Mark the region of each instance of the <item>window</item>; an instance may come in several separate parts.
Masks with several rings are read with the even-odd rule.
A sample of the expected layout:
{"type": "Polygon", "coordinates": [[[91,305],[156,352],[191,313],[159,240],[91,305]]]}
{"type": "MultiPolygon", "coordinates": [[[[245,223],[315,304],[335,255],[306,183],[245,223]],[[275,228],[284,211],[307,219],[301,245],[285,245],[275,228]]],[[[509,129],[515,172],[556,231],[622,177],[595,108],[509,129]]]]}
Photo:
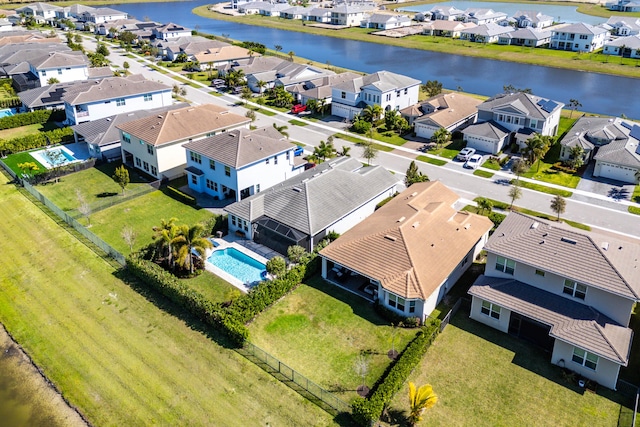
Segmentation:
{"type": "Polygon", "coordinates": [[[63,74],[62,69],[57,69],[57,71],[58,75],[62,75],[63,74]]]}
{"type": "Polygon", "coordinates": [[[152,165],[151,168],[151,174],[155,176],[157,176],[157,169],[156,167],[152,165]]]}
{"type": "Polygon", "coordinates": [[[496,260],[496,270],[502,271],[503,272],[507,274],[513,275],[514,273],[515,265],[515,261],[499,256],[498,256],[496,260]]]}
{"type": "Polygon", "coordinates": [[[217,187],[217,183],[214,182],[208,179],[206,179],[206,186],[207,188],[217,192],[218,188],[217,187]]]}
{"type": "Polygon", "coordinates": [[[152,154],[154,154],[154,149],[152,145],[148,144],[147,145],[147,150],[148,154],[154,155],[152,154]]]}
{"type": "Polygon", "coordinates": [[[580,40],[587,40],[588,38],[588,36],[586,35],[581,35],[579,36],[580,40]]]}
{"type": "Polygon", "coordinates": [[[153,96],[151,95],[153,94],[145,94],[143,97],[143,99],[145,102],[150,101],[152,101],[153,96]]]}
{"type": "Polygon", "coordinates": [[[123,135],[123,140],[124,142],[129,143],[131,142],[131,138],[129,134],[125,133],[121,134],[123,135]]]}
{"type": "Polygon", "coordinates": [[[232,215],[231,218],[233,227],[234,226],[236,226],[236,217],[232,215]]]}
{"type": "Polygon", "coordinates": [[[404,94],[407,95],[408,93],[408,88],[405,88],[404,90],[404,94]]]}
{"type": "Polygon", "coordinates": [[[567,294],[573,297],[584,300],[586,295],[587,288],[586,285],[581,284],[571,280],[566,279],[564,283],[563,293],[567,294]]]}
{"type": "Polygon", "coordinates": [[[536,276],[537,275],[543,277],[545,276],[545,271],[537,269],[535,271],[536,276]]]}
{"type": "Polygon", "coordinates": [[[198,183],[198,181],[197,176],[192,174],[191,176],[191,180],[192,184],[197,185],[198,183]]]}
{"type": "Polygon", "coordinates": [[[405,308],[405,300],[402,298],[398,296],[393,294],[389,294],[389,299],[388,297],[389,305],[390,306],[396,308],[400,311],[404,312],[405,308]]]}
{"type": "Polygon", "coordinates": [[[247,221],[244,220],[242,221],[243,225],[243,229],[248,232],[248,225],[247,221]]]}
{"type": "Polygon", "coordinates": [[[216,165],[214,160],[209,160],[209,163],[210,169],[214,170],[216,169],[216,165]]]}
{"type": "Polygon", "coordinates": [[[118,98],[120,99],[116,99],[116,106],[125,106],[126,104],[126,102],[124,98],[118,98]]]}
{"type": "Polygon", "coordinates": [[[225,174],[226,176],[230,176],[231,175],[230,171],[230,167],[229,166],[225,166],[225,174]]]}
{"type": "Polygon", "coordinates": [[[148,172],[149,170],[149,165],[146,161],[144,162],[143,163],[143,169],[148,172]]]}
{"type": "Polygon", "coordinates": [[[290,151],[287,151],[286,154],[286,160],[290,160],[290,151]]]}
{"type": "Polygon", "coordinates": [[[256,193],[259,193],[260,191],[260,184],[256,184],[256,193]]]}
{"type": "Polygon", "coordinates": [[[341,97],[342,99],[346,99],[346,92],[341,92],[341,97]]]}
{"type": "Polygon", "coordinates": [[[141,159],[136,157],[135,159],[135,163],[137,167],[141,167],[142,165],[141,159]]]}
{"type": "Polygon", "coordinates": [[[274,156],[274,165],[277,165],[278,163],[278,157],[276,156],[274,156]]]}
{"type": "Polygon", "coordinates": [[[266,164],[269,164],[270,162],[270,158],[266,158],[266,164]]]}
{"type": "Polygon", "coordinates": [[[597,367],[597,365],[599,358],[597,355],[590,353],[582,349],[575,347],[574,346],[572,358],[572,361],[595,371],[597,367]]]}
{"type": "Polygon", "coordinates": [[[491,303],[487,301],[482,301],[481,312],[481,313],[491,317],[495,319],[500,319],[501,307],[495,304],[491,303]]]}
{"type": "Polygon", "coordinates": [[[410,301],[409,302],[409,313],[415,313],[416,300],[412,300],[410,301]]]}
{"type": "Polygon", "coordinates": [[[194,162],[200,164],[202,163],[201,155],[192,151],[190,151],[190,160],[194,162]]]}
{"type": "Polygon", "coordinates": [[[42,72],[42,76],[45,77],[46,75],[46,70],[43,70],[42,72]]]}
{"type": "Polygon", "coordinates": [[[401,96],[401,92],[399,91],[397,91],[397,97],[400,97],[401,96]]]}

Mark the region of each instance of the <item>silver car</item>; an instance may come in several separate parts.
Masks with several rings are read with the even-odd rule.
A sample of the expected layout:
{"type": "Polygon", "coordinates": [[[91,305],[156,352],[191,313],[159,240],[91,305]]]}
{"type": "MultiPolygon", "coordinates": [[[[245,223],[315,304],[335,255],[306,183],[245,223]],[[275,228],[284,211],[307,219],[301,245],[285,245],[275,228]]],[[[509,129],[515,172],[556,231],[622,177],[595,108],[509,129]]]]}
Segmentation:
{"type": "Polygon", "coordinates": [[[471,156],[475,154],[476,150],[474,148],[466,147],[460,151],[456,157],[456,160],[461,161],[467,161],[471,156]]]}

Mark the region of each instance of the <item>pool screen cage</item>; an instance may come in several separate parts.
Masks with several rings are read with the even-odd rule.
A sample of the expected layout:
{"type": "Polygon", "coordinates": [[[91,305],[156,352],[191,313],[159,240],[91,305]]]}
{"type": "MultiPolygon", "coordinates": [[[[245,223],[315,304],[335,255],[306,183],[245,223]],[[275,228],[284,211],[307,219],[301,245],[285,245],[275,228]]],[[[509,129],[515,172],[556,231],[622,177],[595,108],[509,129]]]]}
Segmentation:
{"type": "Polygon", "coordinates": [[[261,217],[256,220],[256,227],[254,235],[254,241],[270,248],[281,254],[286,255],[289,247],[295,245],[303,246],[308,252],[310,250],[309,245],[309,237],[304,233],[266,217],[261,217]]]}

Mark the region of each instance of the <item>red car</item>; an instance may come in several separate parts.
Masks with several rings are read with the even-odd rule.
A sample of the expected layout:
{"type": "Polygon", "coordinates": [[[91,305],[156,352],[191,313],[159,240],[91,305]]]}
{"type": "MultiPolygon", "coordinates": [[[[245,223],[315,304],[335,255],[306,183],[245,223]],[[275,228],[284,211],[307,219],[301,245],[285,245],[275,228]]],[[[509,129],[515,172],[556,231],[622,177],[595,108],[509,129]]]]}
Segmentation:
{"type": "Polygon", "coordinates": [[[292,107],[291,112],[293,114],[298,114],[307,110],[307,106],[303,104],[297,104],[292,107]]]}

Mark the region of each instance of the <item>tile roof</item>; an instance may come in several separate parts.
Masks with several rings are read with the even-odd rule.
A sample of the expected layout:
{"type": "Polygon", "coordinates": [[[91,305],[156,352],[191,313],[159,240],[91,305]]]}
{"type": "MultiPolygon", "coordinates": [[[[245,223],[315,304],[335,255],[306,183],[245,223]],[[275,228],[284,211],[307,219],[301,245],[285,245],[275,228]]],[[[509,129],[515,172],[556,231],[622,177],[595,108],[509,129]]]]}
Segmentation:
{"type": "Polygon", "coordinates": [[[131,75],[126,77],[112,77],[94,81],[87,81],[80,85],[70,87],[64,97],[64,101],[71,105],[75,105],[142,94],[149,93],[166,91],[172,88],[162,83],[150,80],[146,80],[143,75],[131,75]]]}
{"type": "Polygon", "coordinates": [[[204,64],[211,62],[229,61],[237,59],[250,57],[250,50],[239,46],[228,45],[215,48],[209,48],[194,55],[196,60],[201,63],[204,64]]]}
{"type": "Polygon", "coordinates": [[[477,107],[482,101],[472,97],[456,93],[450,93],[446,94],[440,94],[426,101],[423,104],[427,103],[434,107],[436,111],[426,114],[415,120],[415,123],[432,123],[437,126],[446,128],[464,119],[477,114],[477,107]]]}
{"type": "Polygon", "coordinates": [[[483,24],[476,27],[470,28],[462,31],[463,34],[471,34],[484,36],[491,37],[508,33],[516,31],[513,27],[509,26],[502,26],[495,23],[489,23],[487,24],[483,24]]]}
{"type": "Polygon", "coordinates": [[[425,300],[442,284],[480,240],[492,227],[492,222],[486,217],[462,211],[456,211],[453,206],[460,197],[438,181],[414,184],[379,209],[372,215],[342,235],[320,252],[322,256],[361,274],[379,281],[383,288],[405,298],[418,298],[425,300]]]}
{"type": "Polygon", "coordinates": [[[118,126],[121,130],[139,138],[149,144],[157,146],[202,135],[211,132],[218,131],[250,123],[250,119],[231,112],[224,108],[211,104],[204,104],[175,110],[163,115],[153,116],[137,120],[118,126]]]}
{"type": "Polygon", "coordinates": [[[629,360],[632,338],[632,330],[619,324],[591,307],[515,280],[489,277],[484,275],[479,277],[469,290],[469,294],[498,305],[547,325],[551,326],[550,336],[598,355],[619,364],[626,366],[629,360]]]}
{"type": "Polygon", "coordinates": [[[601,27],[597,26],[593,26],[589,24],[583,23],[575,23],[563,27],[558,29],[552,30],[554,34],[555,33],[569,33],[578,34],[597,35],[609,32],[607,30],[601,27]]]}
{"type": "Polygon", "coordinates": [[[492,235],[485,246],[487,251],[558,275],[635,301],[640,299],[640,242],[623,241],[613,236],[606,236],[573,228],[563,224],[553,223],[512,211],[492,235]]]}
{"type": "Polygon", "coordinates": [[[226,207],[226,211],[253,222],[260,217],[265,216],[308,235],[315,235],[377,196],[391,189],[398,183],[399,179],[380,166],[363,167],[359,161],[350,157],[342,157],[325,162],[283,182],[226,207]]]}
{"type": "Polygon", "coordinates": [[[281,133],[271,126],[267,126],[256,130],[242,129],[237,129],[222,133],[211,137],[190,142],[184,145],[184,148],[198,153],[208,158],[237,169],[265,159],[294,148],[293,144],[284,137],[281,133]]]}
{"type": "Polygon", "coordinates": [[[626,141],[615,141],[601,147],[593,158],[597,161],[602,161],[612,163],[637,169],[640,169],[640,151],[639,140],[632,138],[626,141]]]}
{"type": "Polygon", "coordinates": [[[406,76],[386,71],[385,70],[362,76],[356,77],[355,79],[334,85],[334,88],[358,93],[364,88],[368,86],[374,87],[382,92],[414,86],[420,84],[419,80],[406,76]]]}
{"type": "Polygon", "coordinates": [[[83,66],[88,67],[89,61],[87,57],[82,52],[78,51],[64,52],[59,51],[48,53],[38,58],[31,59],[29,62],[38,70],[45,69],[65,67],[83,66]]]}

